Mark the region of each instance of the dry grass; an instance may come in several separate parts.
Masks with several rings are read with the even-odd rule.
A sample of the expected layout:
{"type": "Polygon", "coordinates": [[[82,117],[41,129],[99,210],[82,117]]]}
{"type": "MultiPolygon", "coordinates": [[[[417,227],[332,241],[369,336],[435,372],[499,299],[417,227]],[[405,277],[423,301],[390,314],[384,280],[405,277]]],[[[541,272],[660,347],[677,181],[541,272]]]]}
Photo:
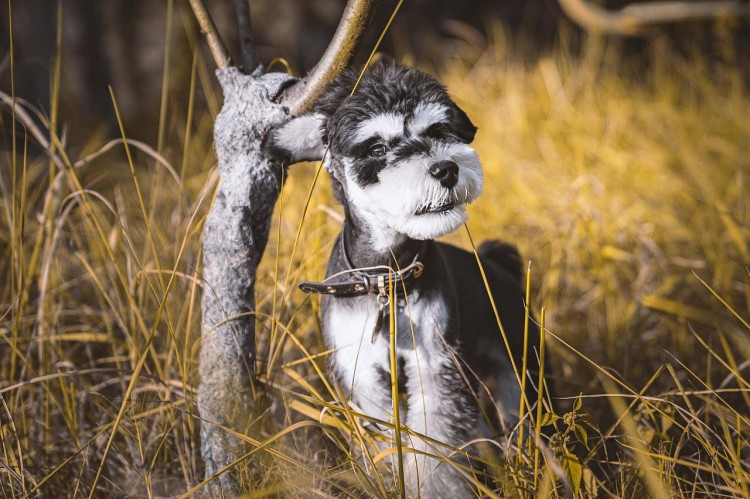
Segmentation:
{"type": "MultiPolygon", "coordinates": [[[[750,497],[748,363],[750,302],[748,180],[750,169],[750,95],[729,53],[723,63],[678,56],[666,47],[654,46],[649,65],[631,65],[600,40],[590,40],[576,58],[564,47],[528,67],[512,61],[500,35],[488,50],[445,65],[439,75],[481,130],[475,143],[486,172],[486,192],[471,210],[469,228],[475,241],[498,237],[515,242],[532,262],[531,303],[536,310],[546,306],[547,341],[559,397],[554,432],[546,457],[533,452],[494,458],[484,493],[501,495],[563,494],[563,481],[551,475],[549,462],[560,462],[577,496],[690,496],[707,494],[750,497]]],[[[198,57],[193,68],[171,76],[191,80],[190,98],[183,101],[167,93],[159,117],[162,132],[155,148],[117,143],[101,155],[85,159],[104,145],[93,141],[79,153],[63,144],[55,111],[47,121],[22,103],[13,116],[4,104],[2,127],[19,139],[0,152],[0,410],[0,496],[168,495],[184,493],[201,482],[195,399],[200,308],[200,230],[212,193],[211,115],[219,98],[204,61],[198,57]],[[107,459],[101,460],[113,427],[115,432],[107,459]],[[194,110],[193,95],[210,104],[194,110]],[[99,471],[98,490],[90,490],[99,471]]],[[[349,439],[367,443],[368,433],[351,432],[352,412],[328,410],[319,424],[318,413],[332,399],[321,373],[326,360],[317,320],[317,302],[296,291],[296,281],[320,277],[342,217],[322,176],[306,203],[317,165],[297,165],[284,187],[257,285],[260,368],[270,387],[272,423],[263,434],[249,436],[264,447],[252,458],[262,472],[247,475],[258,495],[368,494],[383,497],[392,492],[386,467],[374,479],[357,470],[349,452],[349,439]]],[[[447,239],[466,248],[465,230],[447,239]]]]}

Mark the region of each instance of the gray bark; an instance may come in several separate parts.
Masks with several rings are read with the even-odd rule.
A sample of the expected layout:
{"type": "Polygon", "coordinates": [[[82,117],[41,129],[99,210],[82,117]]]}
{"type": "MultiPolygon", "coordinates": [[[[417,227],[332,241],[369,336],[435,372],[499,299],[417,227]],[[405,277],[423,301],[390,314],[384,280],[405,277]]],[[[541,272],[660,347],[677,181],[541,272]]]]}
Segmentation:
{"type": "MultiPolygon", "coordinates": [[[[266,247],[273,209],[281,188],[281,167],[267,162],[260,152],[261,137],[265,130],[288,119],[286,108],[272,101],[292,77],[281,73],[243,75],[237,68],[229,67],[216,71],[225,99],[215,124],[214,137],[221,179],[216,199],[208,215],[203,232],[204,244],[203,267],[204,286],[202,306],[202,344],[200,360],[201,383],[198,396],[199,409],[203,422],[201,428],[201,451],[205,465],[205,476],[210,477],[235,461],[248,450],[248,445],[215,425],[220,424],[239,432],[251,431],[250,424],[256,416],[253,383],[255,367],[255,317],[250,313],[255,310],[254,287],[257,266],[266,247]]],[[[207,485],[210,496],[236,496],[242,492],[236,472],[229,471],[207,485]]]]}

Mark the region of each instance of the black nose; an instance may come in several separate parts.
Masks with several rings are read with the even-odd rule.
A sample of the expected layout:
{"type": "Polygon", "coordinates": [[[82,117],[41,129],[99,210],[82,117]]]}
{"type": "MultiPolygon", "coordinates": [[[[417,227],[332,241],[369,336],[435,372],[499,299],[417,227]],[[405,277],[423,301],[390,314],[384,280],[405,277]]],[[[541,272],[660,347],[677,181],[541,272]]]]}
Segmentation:
{"type": "Polygon", "coordinates": [[[437,162],[430,166],[429,171],[432,176],[440,181],[441,185],[447,188],[451,188],[457,185],[459,168],[455,162],[447,160],[437,162]]]}

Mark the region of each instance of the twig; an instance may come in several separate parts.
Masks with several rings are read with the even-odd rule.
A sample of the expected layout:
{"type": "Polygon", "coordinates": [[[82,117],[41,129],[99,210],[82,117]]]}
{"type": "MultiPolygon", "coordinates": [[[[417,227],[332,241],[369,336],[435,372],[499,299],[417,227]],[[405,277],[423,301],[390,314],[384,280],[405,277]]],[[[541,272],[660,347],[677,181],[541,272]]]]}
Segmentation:
{"type": "Polygon", "coordinates": [[[291,115],[297,116],[311,109],[327,85],[348,66],[371,21],[378,0],[349,0],[335,34],[324,54],[320,60],[308,75],[284,92],[281,98],[281,103],[289,108],[291,115]]]}
{"type": "Polygon", "coordinates": [[[252,33],[251,17],[249,5],[249,0],[235,0],[235,7],[237,18],[238,30],[238,34],[241,52],[242,68],[244,74],[251,74],[258,64],[252,33]]]}
{"type": "Polygon", "coordinates": [[[231,65],[231,59],[228,52],[206,7],[202,0],[189,0],[192,9],[202,32],[206,37],[209,48],[218,68],[223,69],[231,65]]]}
{"type": "Polygon", "coordinates": [[[619,10],[609,10],[590,3],[585,0],[559,0],[560,5],[565,13],[574,21],[587,30],[627,35],[641,35],[646,28],[654,25],[676,23],[702,19],[712,19],[726,16],[731,17],[750,16],[750,5],[747,1],[733,0],[703,1],[698,2],[676,1],[666,1],[647,3],[634,3],[619,10]]]}

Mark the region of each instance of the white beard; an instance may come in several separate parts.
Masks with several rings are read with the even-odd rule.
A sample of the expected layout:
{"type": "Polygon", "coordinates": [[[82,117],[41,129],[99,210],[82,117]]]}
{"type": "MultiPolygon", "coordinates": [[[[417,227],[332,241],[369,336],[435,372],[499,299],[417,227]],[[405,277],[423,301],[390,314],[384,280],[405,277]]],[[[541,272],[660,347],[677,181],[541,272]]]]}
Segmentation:
{"type": "Polygon", "coordinates": [[[344,167],[346,179],[346,195],[350,203],[369,225],[373,244],[377,250],[386,250],[394,244],[403,241],[406,237],[419,240],[435,239],[453,231],[468,220],[465,207],[480,195],[483,187],[483,178],[478,157],[471,147],[461,142],[436,146],[429,156],[415,157],[396,166],[390,166],[380,172],[378,183],[364,187],[358,185],[351,172],[351,165],[345,162],[344,167]],[[444,187],[427,171],[430,165],[442,160],[452,160],[459,165],[458,184],[450,189],[444,187]],[[455,207],[444,212],[416,214],[419,210],[429,206],[437,207],[452,202],[455,207]]]}

